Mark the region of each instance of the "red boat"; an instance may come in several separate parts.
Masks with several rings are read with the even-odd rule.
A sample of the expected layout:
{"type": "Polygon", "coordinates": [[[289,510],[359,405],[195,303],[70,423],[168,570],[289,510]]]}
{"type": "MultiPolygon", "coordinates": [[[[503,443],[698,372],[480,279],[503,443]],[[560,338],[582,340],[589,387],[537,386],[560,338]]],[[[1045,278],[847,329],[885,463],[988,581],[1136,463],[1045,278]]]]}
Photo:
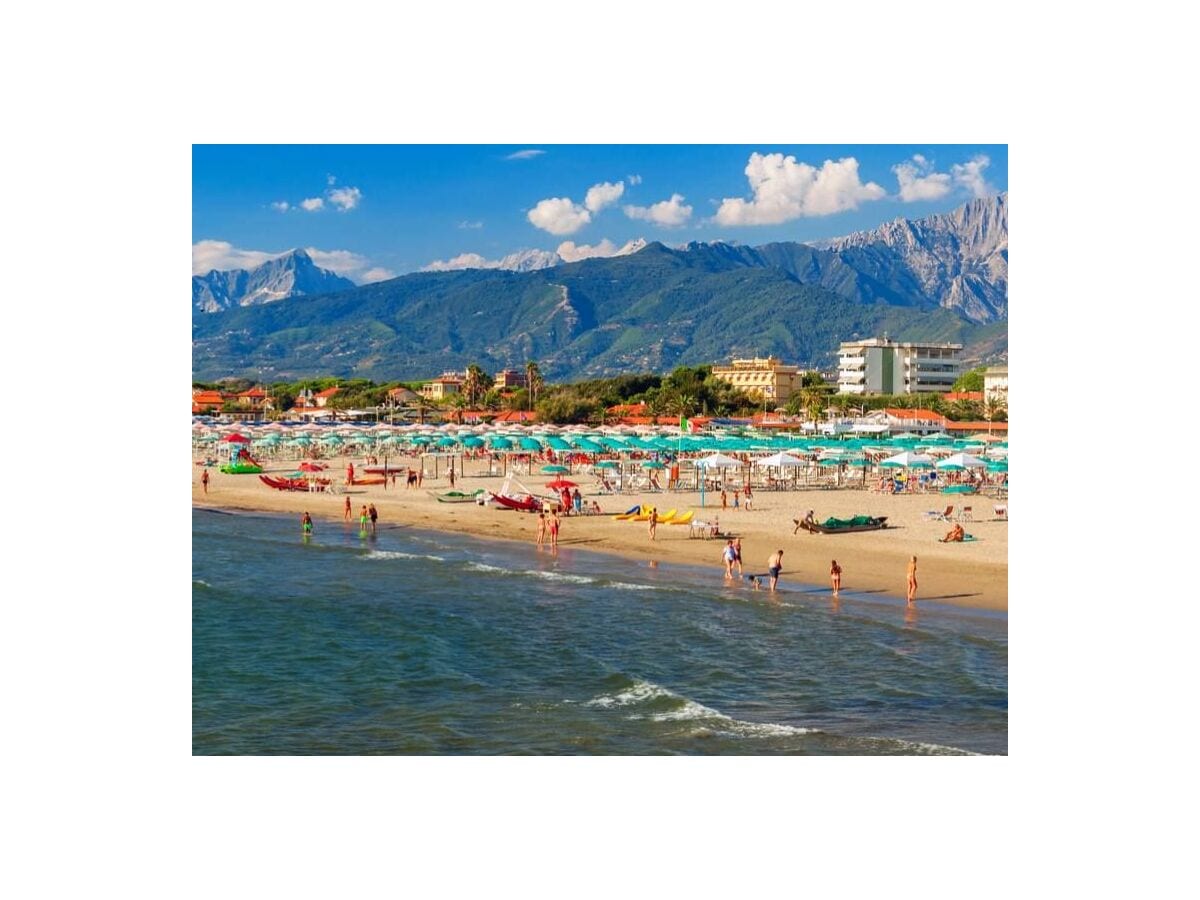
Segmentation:
{"type": "Polygon", "coordinates": [[[524,498],[517,498],[489,492],[492,499],[500,506],[505,508],[531,512],[541,510],[541,502],[538,498],[526,495],[524,498]]]}
{"type": "Polygon", "coordinates": [[[315,484],[318,490],[325,490],[329,483],[329,479],[314,479],[311,483],[308,479],[300,478],[279,478],[260,474],[259,478],[266,485],[276,490],[299,491],[308,492],[312,489],[310,485],[315,484]]]}

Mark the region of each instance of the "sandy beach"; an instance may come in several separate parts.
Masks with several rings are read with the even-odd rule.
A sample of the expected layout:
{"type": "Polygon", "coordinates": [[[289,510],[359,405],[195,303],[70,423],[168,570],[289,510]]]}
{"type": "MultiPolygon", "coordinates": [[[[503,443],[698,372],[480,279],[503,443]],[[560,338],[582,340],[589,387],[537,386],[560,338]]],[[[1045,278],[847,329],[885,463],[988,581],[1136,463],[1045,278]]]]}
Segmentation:
{"type": "MultiPolygon", "coordinates": [[[[596,500],[605,515],[565,518],[559,544],[641,559],[712,567],[714,579],[722,578],[722,540],[690,538],[687,526],[659,525],[655,542],[649,539],[647,524],[613,520],[612,516],[642,502],[661,509],[696,510],[695,519],[718,520],[722,532],[741,538],[746,572],[765,572],[767,557],[777,549],[784,549],[782,587],[790,581],[828,586],[830,561],[836,558],[843,571],[842,591],[872,591],[904,596],[906,563],[911,554],[918,556],[918,599],[1007,612],[1008,574],[1008,522],[994,519],[992,498],[934,494],[888,495],[857,489],[755,492],[753,509],[720,509],[720,497],[707,492],[703,509],[698,492],[598,495],[591,475],[576,476],[587,505],[596,500]],[[793,520],[810,509],[818,520],[864,514],[889,517],[886,530],[839,535],[815,535],[802,531],[793,535],[793,520]],[[976,541],[956,544],[939,543],[951,525],[926,517],[926,511],[964,504],[973,506],[973,520],[963,525],[976,541]]],[[[382,527],[400,525],[465,533],[485,538],[534,542],[536,515],[469,504],[442,504],[427,492],[450,490],[447,478],[425,479],[420,489],[406,489],[401,478],[393,485],[352,486],[337,494],[273,491],[252,474],[230,475],[194,464],[192,468],[193,501],[196,506],[300,514],[307,510],[315,519],[342,522],[345,499],[349,495],[356,517],[363,504],[375,503],[382,527]],[[200,472],[209,471],[208,494],[203,493],[200,472]]],[[[498,489],[504,478],[486,475],[486,461],[467,460],[465,476],[457,477],[455,490],[498,489]]],[[[328,459],[330,477],[342,483],[347,459],[328,459]]],[[[540,490],[550,475],[519,475],[531,489],[540,490]]],[[[266,474],[294,471],[295,463],[269,463],[266,474]]],[[[418,467],[416,459],[392,458],[389,465],[418,467]]]]}

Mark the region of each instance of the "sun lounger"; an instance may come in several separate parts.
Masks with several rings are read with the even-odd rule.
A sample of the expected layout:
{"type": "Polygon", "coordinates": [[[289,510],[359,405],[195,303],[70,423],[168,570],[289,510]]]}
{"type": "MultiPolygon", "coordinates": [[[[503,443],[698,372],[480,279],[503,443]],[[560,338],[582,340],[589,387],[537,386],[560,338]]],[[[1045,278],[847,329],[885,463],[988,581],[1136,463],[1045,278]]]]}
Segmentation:
{"type": "Polygon", "coordinates": [[[925,517],[934,521],[942,521],[947,522],[952,521],[952,516],[954,509],[954,505],[949,505],[942,513],[935,510],[926,511],[925,517]]]}
{"type": "Polygon", "coordinates": [[[1007,521],[1008,518],[1007,503],[1000,503],[993,506],[994,514],[997,519],[1003,520],[1007,521]]]}

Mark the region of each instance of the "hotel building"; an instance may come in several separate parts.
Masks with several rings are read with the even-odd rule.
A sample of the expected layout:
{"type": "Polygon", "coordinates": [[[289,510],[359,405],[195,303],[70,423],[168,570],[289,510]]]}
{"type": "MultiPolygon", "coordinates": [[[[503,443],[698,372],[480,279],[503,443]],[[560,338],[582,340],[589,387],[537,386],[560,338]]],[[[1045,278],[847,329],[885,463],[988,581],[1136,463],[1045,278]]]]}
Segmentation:
{"type": "Polygon", "coordinates": [[[887,337],[841,343],[838,354],[838,392],[846,394],[890,394],[943,393],[949,391],[962,371],[961,344],[903,342],[891,341],[887,337]]]}
{"type": "Polygon", "coordinates": [[[800,389],[802,372],[797,366],[784,365],[775,357],[746,359],[733,359],[729,366],[713,366],[712,377],[725,381],[750,394],[757,395],[772,405],[780,405],[786,402],[792,394],[800,389]]]}

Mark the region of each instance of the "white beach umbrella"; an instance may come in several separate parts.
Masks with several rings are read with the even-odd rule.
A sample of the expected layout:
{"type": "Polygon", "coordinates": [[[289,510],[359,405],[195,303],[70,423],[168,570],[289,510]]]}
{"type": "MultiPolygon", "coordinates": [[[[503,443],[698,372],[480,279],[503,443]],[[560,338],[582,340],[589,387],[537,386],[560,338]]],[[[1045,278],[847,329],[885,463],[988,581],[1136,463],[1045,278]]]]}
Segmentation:
{"type": "Polygon", "coordinates": [[[957,453],[936,464],[938,468],[957,466],[965,468],[970,467],[983,467],[987,464],[985,461],[966,453],[957,453]]]}
{"type": "Polygon", "coordinates": [[[758,467],[802,467],[806,465],[806,461],[783,452],[780,452],[773,455],[755,460],[754,465],[758,467]]]}
{"type": "Polygon", "coordinates": [[[879,465],[893,467],[929,467],[933,465],[933,461],[931,457],[909,451],[905,451],[881,461],[879,465]]]}
{"type": "Polygon", "coordinates": [[[740,460],[719,453],[715,453],[709,456],[704,457],[695,461],[695,465],[707,468],[717,468],[731,466],[738,466],[742,465],[740,460]]]}

